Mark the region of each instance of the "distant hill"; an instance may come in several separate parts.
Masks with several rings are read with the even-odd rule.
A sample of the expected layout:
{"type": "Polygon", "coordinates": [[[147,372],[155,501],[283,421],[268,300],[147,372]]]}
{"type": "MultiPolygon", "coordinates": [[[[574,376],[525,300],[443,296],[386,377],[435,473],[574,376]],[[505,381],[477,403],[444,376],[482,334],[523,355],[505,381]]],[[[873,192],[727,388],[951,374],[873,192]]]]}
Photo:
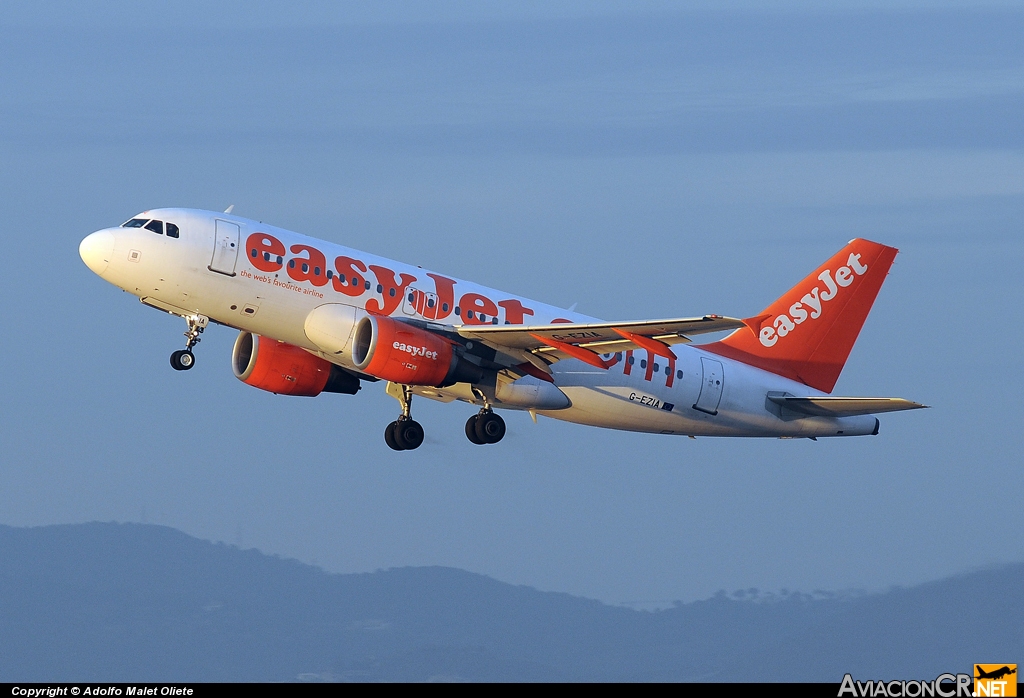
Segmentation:
{"type": "Polygon", "coordinates": [[[766,600],[735,599],[725,595],[656,612],[637,611],[559,593],[547,593],[447,567],[405,568],[365,574],[335,575],[301,563],[197,539],[170,528],[138,524],[92,523],[31,528],[0,527],[0,681],[205,681],[386,680],[839,681],[846,671],[858,678],[931,678],[944,671],[968,671],[973,662],[1019,662],[1024,660],[1024,565],[1011,565],[914,587],[854,598],[814,598],[798,594],[766,600]]]}

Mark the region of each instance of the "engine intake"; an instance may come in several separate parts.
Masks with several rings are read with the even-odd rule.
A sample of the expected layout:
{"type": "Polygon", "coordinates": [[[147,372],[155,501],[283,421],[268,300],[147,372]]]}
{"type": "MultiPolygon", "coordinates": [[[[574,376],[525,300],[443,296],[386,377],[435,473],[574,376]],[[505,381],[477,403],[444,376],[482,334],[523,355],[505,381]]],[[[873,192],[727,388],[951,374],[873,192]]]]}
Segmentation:
{"type": "Polygon", "coordinates": [[[232,350],[232,366],[234,375],[248,385],[277,394],[314,397],[323,392],[354,394],[360,389],[360,382],[357,377],[337,366],[298,347],[243,331],[239,335],[232,350]]]}

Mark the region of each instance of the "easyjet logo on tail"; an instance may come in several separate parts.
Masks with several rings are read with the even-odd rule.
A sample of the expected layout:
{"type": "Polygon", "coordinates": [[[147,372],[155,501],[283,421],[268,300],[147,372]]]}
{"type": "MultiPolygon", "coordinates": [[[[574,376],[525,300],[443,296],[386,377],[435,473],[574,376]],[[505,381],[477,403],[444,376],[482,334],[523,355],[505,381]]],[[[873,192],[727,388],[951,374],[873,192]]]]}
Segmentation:
{"type": "Polygon", "coordinates": [[[846,265],[840,267],[833,272],[827,268],[816,277],[826,286],[823,291],[819,285],[790,306],[787,313],[777,315],[770,324],[761,328],[758,334],[759,341],[765,347],[773,347],[780,339],[790,334],[796,327],[809,319],[815,320],[822,316],[824,304],[835,298],[840,293],[840,289],[851,286],[857,277],[864,275],[868,270],[868,266],[861,263],[859,253],[850,253],[846,265]]]}

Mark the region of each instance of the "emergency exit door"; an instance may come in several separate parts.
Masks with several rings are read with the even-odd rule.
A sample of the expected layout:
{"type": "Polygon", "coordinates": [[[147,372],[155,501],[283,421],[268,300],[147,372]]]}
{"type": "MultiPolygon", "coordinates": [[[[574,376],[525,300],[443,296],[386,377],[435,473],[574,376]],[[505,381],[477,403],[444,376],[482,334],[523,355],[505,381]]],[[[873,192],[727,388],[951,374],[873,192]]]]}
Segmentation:
{"type": "Polygon", "coordinates": [[[702,357],[701,361],[702,369],[702,383],[698,398],[693,408],[712,415],[717,414],[724,386],[724,374],[722,362],[716,360],[702,357]]]}

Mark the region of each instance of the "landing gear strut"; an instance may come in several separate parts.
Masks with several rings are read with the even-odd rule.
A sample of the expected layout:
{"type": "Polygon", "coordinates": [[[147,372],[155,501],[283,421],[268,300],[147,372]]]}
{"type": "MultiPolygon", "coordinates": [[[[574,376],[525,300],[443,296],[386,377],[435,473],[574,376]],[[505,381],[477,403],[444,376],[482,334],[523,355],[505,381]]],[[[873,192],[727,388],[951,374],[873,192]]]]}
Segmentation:
{"type": "Polygon", "coordinates": [[[201,341],[200,335],[205,331],[210,318],[200,315],[185,316],[188,328],[184,335],[186,339],[186,349],[173,352],[170,358],[170,364],[176,371],[190,370],[195,364],[195,357],[191,349],[201,341]]]}
{"type": "Polygon", "coordinates": [[[408,386],[388,383],[387,393],[398,399],[402,407],[402,415],[395,421],[387,425],[384,435],[385,442],[391,449],[396,451],[417,449],[424,441],[424,431],[421,425],[411,418],[412,389],[408,386]]]}

